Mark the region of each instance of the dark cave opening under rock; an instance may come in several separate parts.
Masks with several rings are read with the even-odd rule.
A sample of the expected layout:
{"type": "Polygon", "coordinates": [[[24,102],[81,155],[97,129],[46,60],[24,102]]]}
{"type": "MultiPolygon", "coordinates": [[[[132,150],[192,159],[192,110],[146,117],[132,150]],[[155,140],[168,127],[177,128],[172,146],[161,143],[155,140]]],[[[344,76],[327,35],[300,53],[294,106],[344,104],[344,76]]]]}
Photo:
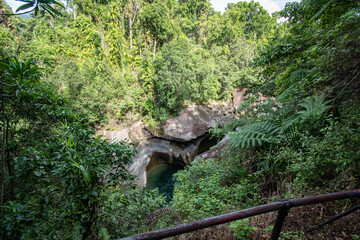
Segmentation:
{"type": "MultiPolygon", "coordinates": [[[[170,151],[168,154],[164,153],[154,152],[151,156],[150,161],[146,168],[147,176],[147,186],[151,189],[158,188],[160,193],[165,195],[168,202],[172,200],[175,180],[174,182],[173,175],[178,171],[184,169],[188,162],[180,156],[178,157],[171,156],[170,151]]],[[[199,139],[191,141],[190,144],[194,144],[197,143],[197,147],[194,156],[202,153],[208,151],[212,147],[216,145],[218,140],[214,138],[209,134],[206,134],[199,139]]],[[[187,143],[177,143],[179,147],[189,144],[187,143]]]]}

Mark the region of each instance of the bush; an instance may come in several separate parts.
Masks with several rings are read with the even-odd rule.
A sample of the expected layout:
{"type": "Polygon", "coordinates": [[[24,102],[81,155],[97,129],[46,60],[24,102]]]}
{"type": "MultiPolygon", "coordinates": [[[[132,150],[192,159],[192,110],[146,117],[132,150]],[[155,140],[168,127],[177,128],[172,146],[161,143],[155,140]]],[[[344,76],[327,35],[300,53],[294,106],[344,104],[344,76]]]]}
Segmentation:
{"type": "Polygon", "coordinates": [[[179,209],[184,214],[184,218],[191,220],[218,215],[232,210],[246,208],[257,204],[257,184],[251,183],[245,178],[237,182],[230,185],[224,184],[224,179],[227,175],[226,172],[228,168],[223,167],[227,163],[220,163],[212,159],[210,159],[205,161],[197,160],[184,170],[180,171],[175,174],[176,184],[175,182],[174,196],[172,205],[175,209],[179,209]]]}
{"type": "Polygon", "coordinates": [[[107,198],[102,207],[102,212],[103,216],[100,226],[107,230],[108,234],[113,238],[125,237],[145,232],[154,230],[158,217],[154,212],[162,208],[166,202],[166,197],[159,194],[158,189],[152,190],[145,188],[139,188],[129,184],[130,185],[121,186],[107,189],[109,190],[104,193],[107,198]]]}
{"type": "Polygon", "coordinates": [[[88,126],[80,121],[64,125],[58,135],[42,143],[38,143],[35,147],[27,146],[14,160],[14,168],[16,172],[17,195],[15,201],[8,201],[5,206],[4,216],[0,223],[8,239],[29,238],[52,238],[56,239],[67,238],[86,238],[99,232],[99,223],[103,217],[101,209],[108,197],[106,193],[110,186],[116,186],[121,181],[127,181],[133,179],[126,169],[126,165],[130,163],[131,158],[134,154],[134,149],[122,142],[118,143],[109,143],[99,139],[88,126]]]}

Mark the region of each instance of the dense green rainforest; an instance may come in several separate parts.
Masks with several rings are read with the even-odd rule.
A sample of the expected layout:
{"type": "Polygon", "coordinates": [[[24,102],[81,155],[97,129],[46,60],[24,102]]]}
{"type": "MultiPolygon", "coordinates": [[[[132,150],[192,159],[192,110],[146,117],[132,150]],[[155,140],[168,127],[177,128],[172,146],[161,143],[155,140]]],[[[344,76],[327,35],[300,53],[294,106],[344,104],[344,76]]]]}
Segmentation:
{"type": "MultiPolygon", "coordinates": [[[[29,12],[27,19],[12,14],[10,8],[0,0],[0,130],[1,154],[0,239],[108,239],[117,238],[279,200],[359,188],[360,184],[360,3],[355,0],[306,0],[286,4],[285,8],[272,16],[257,2],[229,3],[224,13],[215,12],[208,0],[69,0],[65,4],[52,0],[26,0],[21,8],[29,12]],[[95,137],[93,129],[109,120],[128,121],[141,117],[150,128],[157,126],[191,103],[206,104],[212,100],[229,102],[234,88],[244,88],[271,97],[267,102],[259,102],[255,94],[239,107],[240,116],[210,131],[219,139],[229,135],[229,144],[218,159],[198,160],[175,174],[174,196],[169,204],[157,190],[137,188],[126,168],[134,154],[134,148],[126,142],[110,143],[95,137]]],[[[360,239],[359,212],[322,229],[311,232],[306,231],[307,225],[314,225],[354,205],[357,201],[351,200],[307,207],[290,214],[281,239],[360,239]]],[[[268,214],[205,230],[183,237],[187,239],[268,239],[275,215],[268,214]]]]}

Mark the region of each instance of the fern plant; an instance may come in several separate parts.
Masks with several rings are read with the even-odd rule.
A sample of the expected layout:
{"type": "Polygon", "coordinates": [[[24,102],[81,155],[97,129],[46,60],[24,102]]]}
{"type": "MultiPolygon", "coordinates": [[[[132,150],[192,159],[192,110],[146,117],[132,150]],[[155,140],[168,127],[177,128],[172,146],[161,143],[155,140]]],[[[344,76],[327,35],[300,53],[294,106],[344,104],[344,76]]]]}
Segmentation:
{"type": "Polygon", "coordinates": [[[297,105],[305,109],[306,110],[301,110],[294,113],[285,106],[276,112],[272,110],[269,112],[262,112],[248,121],[249,123],[243,126],[237,128],[235,132],[231,132],[228,134],[230,139],[230,146],[237,148],[246,148],[262,146],[266,144],[271,146],[278,145],[285,142],[296,148],[299,140],[300,133],[307,131],[312,132],[320,127],[324,122],[323,113],[330,107],[327,106],[328,102],[324,100],[324,93],[307,98],[297,105]],[[258,122],[253,123],[252,121],[257,118],[258,122]]]}
{"type": "Polygon", "coordinates": [[[235,147],[246,148],[261,146],[265,144],[277,144],[284,140],[282,135],[280,126],[276,124],[269,121],[264,121],[250,124],[237,128],[237,131],[229,133],[231,147],[235,147]]]}
{"type": "Polygon", "coordinates": [[[298,105],[306,109],[304,110],[298,111],[296,114],[302,130],[308,126],[312,129],[316,128],[323,124],[324,116],[323,118],[323,113],[330,108],[329,107],[328,105],[329,101],[325,101],[325,97],[323,93],[319,95],[315,95],[305,99],[304,101],[298,105]]]}

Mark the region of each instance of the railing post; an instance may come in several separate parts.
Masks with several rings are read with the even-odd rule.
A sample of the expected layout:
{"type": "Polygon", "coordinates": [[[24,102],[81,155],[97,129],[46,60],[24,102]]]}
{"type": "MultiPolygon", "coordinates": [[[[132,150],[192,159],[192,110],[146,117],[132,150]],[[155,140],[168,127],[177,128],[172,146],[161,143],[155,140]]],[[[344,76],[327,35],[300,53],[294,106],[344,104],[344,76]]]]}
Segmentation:
{"type": "MultiPolygon", "coordinates": [[[[241,210],[234,212],[199,220],[170,227],[136,235],[121,240],[142,239],[161,239],[170,237],[193,231],[221,224],[262,214],[274,211],[278,211],[278,214],[271,238],[273,240],[277,240],[281,232],[284,221],[288,214],[290,208],[331,201],[349,198],[360,197],[360,189],[351,190],[344,192],[332,193],[309,197],[300,198],[289,200],[284,200],[259,206],[241,210]]],[[[336,218],[346,215],[358,209],[358,205],[348,211],[330,220],[332,221],[336,218]]]]}
{"type": "Polygon", "coordinates": [[[276,220],[273,231],[272,230],[271,240],[276,240],[278,239],[282,229],[285,219],[287,216],[292,204],[291,205],[291,201],[287,200],[282,200],[283,204],[282,208],[278,211],[277,219],[276,220]]]}

